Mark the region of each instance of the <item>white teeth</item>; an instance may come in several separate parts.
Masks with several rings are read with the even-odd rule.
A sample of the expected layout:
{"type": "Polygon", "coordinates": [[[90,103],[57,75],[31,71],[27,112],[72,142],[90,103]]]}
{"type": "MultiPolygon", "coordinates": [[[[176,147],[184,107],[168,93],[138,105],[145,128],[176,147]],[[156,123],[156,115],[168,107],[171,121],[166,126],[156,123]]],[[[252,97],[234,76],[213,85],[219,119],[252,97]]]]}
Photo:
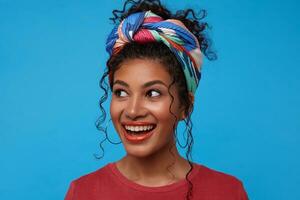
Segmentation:
{"type": "Polygon", "coordinates": [[[131,131],[137,132],[140,131],[144,131],[152,129],[154,126],[153,125],[143,126],[131,126],[125,125],[125,129],[131,131]]]}

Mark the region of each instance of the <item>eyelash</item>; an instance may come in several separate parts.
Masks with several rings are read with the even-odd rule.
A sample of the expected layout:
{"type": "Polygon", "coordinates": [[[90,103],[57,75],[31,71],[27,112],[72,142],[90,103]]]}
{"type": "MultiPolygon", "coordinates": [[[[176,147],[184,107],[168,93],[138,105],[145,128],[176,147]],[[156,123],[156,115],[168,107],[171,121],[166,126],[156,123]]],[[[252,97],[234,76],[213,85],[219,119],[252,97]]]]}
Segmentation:
{"type": "Polygon", "coordinates": [[[158,96],[153,96],[156,97],[157,97],[161,95],[161,92],[157,90],[152,89],[152,90],[147,91],[146,95],[147,93],[147,97],[149,93],[150,94],[152,93],[150,92],[154,92],[158,93],[158,96]]]}
{"type": "MultiPolygon", "coordinates": [[[[150,96],[148,95],[152,93],[150,92],[154,92],[158,93],[158,95],[153,97],[153,98],[158,97],[162,94],[161,93],[159,90],[150,89],[152,90],[150,90],[146,92],[146,96],[150,96]]],[[[123,97],[125,96],[121,96],[120,93],[123,92],[128,93],[124,90],[120,89],[117,89],[112,93],[118,97],[123,97]]]]}
{"type": "Polygon", "coordinates": [[[127,93],[123,90],[121,89],[117,89],[113,92],[115,96],[116,95],[118,97],[123,97],[121,96],[120,95],[121,92],[123,92],[127,93]]]}

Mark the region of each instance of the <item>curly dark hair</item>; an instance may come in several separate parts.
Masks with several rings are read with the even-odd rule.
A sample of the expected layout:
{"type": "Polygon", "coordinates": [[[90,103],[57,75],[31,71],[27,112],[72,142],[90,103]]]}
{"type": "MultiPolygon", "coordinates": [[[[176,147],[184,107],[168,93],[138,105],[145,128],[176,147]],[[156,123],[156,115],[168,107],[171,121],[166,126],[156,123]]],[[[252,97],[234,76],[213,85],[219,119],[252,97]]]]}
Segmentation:
{"type": "MultiPolygon", "coordinates": [[[[125,45],[120,52],[110,57],[107,62],[107,68],[100,80],[99,86],[104,92],[99,101],[99,104],[102,114],[97,120],[95,125],[98,129],[105,134],[105,138],[100,143],[100,147],[104,154],[102,143],[107,140],[114,144],[119,144],[111,141],[107,136],[107,130],[102,125],[106,118],[106,112],[103,105],[106,100],[108,99],[109,93],[112,89],[112,86],[114,74],[125,60],[139,58],[157,60],[166,68],[172,78],[172,82],[167,89],[172,99],[169,110],[176,120],[178,121],[177,117],[171,112],[171,108],[174,98],[170,92],[170,88],[174,85],[178,91],[179,97],[179,101],[185,108],[186,118],[183,120],[186,126],[187,137],[185,145],[181,145],[177,137],[177,123],[174,123],[173,128],[176,141],[182,149],[187,147],[186,153],[186,157],[191,167],[189,171],[186,175],[186,179],[189,185],[186,199],[189,200],[192,195],[193,183],[187,178],[193,168],[191,154],[193,142],[191,115],[193,111],[193,101],[189,96],[186,82],[181,65],[175,56],[165,44],[158,42],[140,43],[132,42],[125,45]],[[107,83],[108,74],[113,78],[107,83]]],[[[206,16],[206,11],[202,10],[197,14],[193,9],[179,10],[174,14],[161,4],[160,0],[126,0],[122,10],[113,10],[113,16],[115,17],[110,18],[114,24],[118,24],[126,17],[133,13],[150,10],[164,19],[176,19],[181,21],[195,36],[199,42],[201,51],[209,60],[214,60],[217,58],[215,53],[211,49],[211,42],[205,31],[210,28],[207,23],[202,21],[206,16]]],[[[173,157],[172,150],[173,146],[169,150],[173,157]]],[[[101,158],[104,156],[95,156],[97,158],[101,158]]]]}

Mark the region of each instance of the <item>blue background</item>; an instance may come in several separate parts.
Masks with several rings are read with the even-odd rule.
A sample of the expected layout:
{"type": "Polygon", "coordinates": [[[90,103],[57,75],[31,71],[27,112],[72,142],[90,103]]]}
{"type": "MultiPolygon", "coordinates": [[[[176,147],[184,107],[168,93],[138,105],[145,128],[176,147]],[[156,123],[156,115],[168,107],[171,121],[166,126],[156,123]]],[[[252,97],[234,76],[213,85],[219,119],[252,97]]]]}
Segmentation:
{"type": "MultiPolygon", "coordinates": [[[[110,162],[120,159],[125,153],[121,145],[104,144],[105,154],[103,160],[95,160],[93,153],[102,154],[98,145],[102,137],[93,124],[99,115],[98,100],[101,94],[98,83],[108,55],[105,51],[105,40],[112,27],[108,18],[112,16],[111,9],[122,7],[122,1],[36,1],[0,0],[0,200],[31,199],[63,199],[71,180],[97,169],[110,162]]],[[[231,0],[219,1],[215,0],[187,1],[162,1],[172,9],[192,7],[197,8],[204,8],[208,10],[207,20],[212,27],[211,35],[219,58],[216,62],[205,61],[202,79],[196,95],[195,110],[193,114],[195,143],[193,149],[193,160],[207,166],[236,176],[242,180],[250,198],[263,200],[300,199],[299,189],[300,183],[300,135],[300,80],[300,66],[299,45],[300,25],[299,2],[291,0],[231,0]]],[[[112,140],[119,141],[116,133],[110,130],[112,140]]]]}

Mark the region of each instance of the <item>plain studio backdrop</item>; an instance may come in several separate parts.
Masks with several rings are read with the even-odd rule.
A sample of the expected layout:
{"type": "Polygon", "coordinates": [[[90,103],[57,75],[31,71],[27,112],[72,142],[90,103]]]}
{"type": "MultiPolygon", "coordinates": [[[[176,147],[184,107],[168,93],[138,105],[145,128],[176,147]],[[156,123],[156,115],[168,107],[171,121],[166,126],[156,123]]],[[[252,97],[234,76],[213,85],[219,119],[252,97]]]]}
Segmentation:
{"type": "MultiPolygon", "coordinates": [[[[98,100],[102,94],[98,84],[108,56],[105,50],[105,40],[113,26],[109,19],[112,9],[121,9],[123,1],[102,1],[98,0],[74,1],[0,0],[0,200],[17,200],[21,199],[40,200],[63,199],[71,180],[121,158],[125,153],[122,145],[114,145],[107,142],[103,143],[104,151],[104,158],[100,160],[94,159],[94,154],[102,155],[99,144],[103,137],[93,124],[100,115],[98,100]]],[[[235,176],[242,180],[250,198],[256,200],[290,200],[300,199],[299,189],[300,183],[300,135],[300,85],[299,46],[300,24],[299,3],[295,0],[278,1],[274,0],[208,0],[192,1],[168,0],[163,2],[173,10],[191,7],[207,9],[208,13],[206,20],[212,27],[211,34],[219,60],[212,62],[204,60],[202,79],[196,94],[195,109],[193,115],[194,135],[193,160],[212,168],[235,176]]],[[[109,137],[116,142],[120,140],[109,123],[109,137]]],[[[183,130],[181,125],[178,131],[181,139],[183,130]]],[[[185,149],[179,149],[183,156],[185,149]]],[[[108,101],[105,106],[110,106],[108,101]]]]}

